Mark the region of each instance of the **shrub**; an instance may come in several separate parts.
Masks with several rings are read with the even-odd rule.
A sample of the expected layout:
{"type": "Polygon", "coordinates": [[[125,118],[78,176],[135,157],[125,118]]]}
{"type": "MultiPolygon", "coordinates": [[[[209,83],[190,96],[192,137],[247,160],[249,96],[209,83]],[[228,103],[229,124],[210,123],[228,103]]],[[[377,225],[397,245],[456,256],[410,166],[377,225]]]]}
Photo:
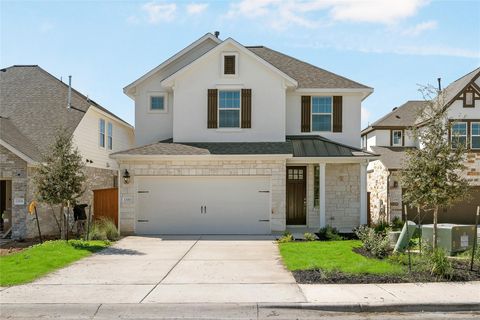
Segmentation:
{"type": "Polygon", "coordinates": [[[90,230],[89,235],[89,239],[94,240],[107,240],[114,241],[118,240],[120,236],[117,228],[112,220],[107,218],[102,217],[95,221],[90,230]]]}
{"type": "Polygon", "coordinates": [[[398,231],[402,230],[403,227],[405,222],[400,218],[399,217],[395,217],[392,221],[391,223],[391,227],[393,231],[398,231]]]}
{"type": "Polygon", "coordinates": [[[280,243],[286,243],[294,241],[293,235],[289,233],[285,232],[284,235],[277,240],[280,243]]]}
{"type": "Polygon", "coordinates": [[[376,233],[386,233],[390,226],[387,222],[383,221],[381,221],[373,225],[373,228],[376,233]]]}
{"type": "Polygon", "coordinates": [[[429,248],[429,249],[425,251],[423,257],[425,261],[424,265],[431,274],[441,278],[447,279],[451,279],[453,272],[453,268],[451,263],[447,256],[446,251],[441,248],[437,248],[433,250],[429,248]]]}
{"type": "Polygon", "coordinates": [[[325,241],[334,241],[343,240],[343,237],[339,235],[339,233],[337,229],[328,225],[319,230],[318,235],[319,239],[325,241]]]}
{"type": "Polygon", "coordinates": [[[303,234],[305,240],[308,241],[314,241],[316,240],[316,236],[314,234],[307,232],[305,232],[304,235],[303,234]]]}
{"type": "Polygon", "coordinates": [[[390,246],[388,237],[385,233],[381,232],[377,232],[372,228],[365,226],[361,226],[354,231],[358,237],[362,242],[363,248],[374,256],[381,259],[386,257],[390,250],[390,246]]]}

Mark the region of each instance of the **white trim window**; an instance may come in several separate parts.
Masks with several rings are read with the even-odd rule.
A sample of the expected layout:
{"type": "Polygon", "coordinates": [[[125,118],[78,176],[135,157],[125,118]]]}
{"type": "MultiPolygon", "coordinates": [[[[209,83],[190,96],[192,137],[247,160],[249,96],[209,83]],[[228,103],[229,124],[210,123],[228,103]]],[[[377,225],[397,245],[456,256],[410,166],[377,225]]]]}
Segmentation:
{"type": "Polygon", "coordinates": [[[480,149],[480,122],[472,122],[471,125],[471,135],[470,139],[471,143],[471,149],[480,149]]]}
{"type": "Polygon", "coordinates": [[[107,129],[107,146],[108,150],[112,150],[113,148],[113,124],[110,122],[108,122],[107,129]]]}
{"type": "Polygon", "coordinates": [[[227,77],[236,77],[238,74],[238,53],[234,52],[223,52],[221,56],[222,62],[221,60],[222,69],[221,67],[222,72],[222,76],[227,77]]]}
{"type": "Polygon", "coordinates": [[[241,102],[241,97],[240,90],[219,90],[218,93],[219,97],[218,98],[218,128],[240,128],[241,118],[240,120],[241,114],[240,110],[241,102]]]}
{"type": "Polygon", "coordinates": [[[149,111],[152,112],[158,112],[163,113],[167,112],[166,103],[166,99],[165,95],[159,94],[151,94],[153,95],[149,95],[149,111]]]}
{"type": "Polygon", "coordinates": [[[451,129],[451,144],[452,148],[456,148],[458,146],[463,144],[466,148],[467,146],[467,123],[465,122],[456,122],[452,124],[451,129]]]}
{"type": "Polygon", "coordinates": [[[331,132],[333,125],[333,101],[332,97],[320,96],[313,96],[311,99],[312,112],[311,113],[311,132],[331,132]]]}
{"type": "Polygon", "coordinates": [[[402,136],[403,133],[402,130],[392,130],[392,146],[402,146],[403,143],[402,142],[403,137],[402,136]]]}
{"type": "Polygon", "coordinates": [[[101,148],[105,148],[105,120],[103,119],[99,119],[99,147],[101,148]]]}

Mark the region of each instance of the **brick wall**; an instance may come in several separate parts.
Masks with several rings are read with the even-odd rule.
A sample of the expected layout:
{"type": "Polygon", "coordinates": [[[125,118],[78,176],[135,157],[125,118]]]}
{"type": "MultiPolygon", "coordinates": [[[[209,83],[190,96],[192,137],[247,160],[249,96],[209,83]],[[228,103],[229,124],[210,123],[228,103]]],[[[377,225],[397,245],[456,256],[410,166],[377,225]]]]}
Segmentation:
{"type": "Polygon", "coordinates": [[[121,181],[119,193],[120,200],[120,229],[123,234],[134,233],[135,217],[135,175],[150,176],[243,176],[266,175],[271,176],[271,206],[272,210],[271,217],[271,224],[272,230],[277,230],[281,231],[285,229],[285,194],[286,190],[285,183],[285,160],[187,160],[183,161],[179,160],[161,160],[157,161],[119,161],[122,173],[126,168],[130,173],[131,179],[130,184],[126,185],[121,181]]]}

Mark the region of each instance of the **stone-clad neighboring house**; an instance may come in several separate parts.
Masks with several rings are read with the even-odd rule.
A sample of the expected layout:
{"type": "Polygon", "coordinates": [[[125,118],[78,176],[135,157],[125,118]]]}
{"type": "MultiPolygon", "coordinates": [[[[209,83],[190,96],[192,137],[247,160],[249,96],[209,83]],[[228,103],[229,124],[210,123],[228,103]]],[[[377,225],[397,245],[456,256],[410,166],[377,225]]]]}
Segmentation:
{"type": "MultiPolygon", "coordinates": [[[[91,203],[93,190],[117,186],[118,168],[116,161],[108,157],[110,153],[132,147],[134,142],[134,131],[132,126],[95,102],[74,89],[71,90],[71,107],[67,108],[69,86],[37,65],[19,65],[0,70],[0,171],[1,211],[6,213],[5,229],[12,227],[12,238],[29,238],[37,235],[35,220],[27,212],[27,205],[34,197],[35,190],[32,178],[38,165],[42,160],[42,155],[54,141],[56,134],[61,127],[73,136],[74,144],[79,150],[86,164],[87,188],[80,201],[84,203],[91,203]]],[[[57,232],[58,230],[48,208],[41,206],[39,211],[40,223],[43,233],[47,234],[57,232]]]]}
{"type": "MultiPolygon", "coordinates": [[[[368,167],[368,189],[370,200],[370,210],[373,221],[383,220],[390,221],[396,217],[404,218],[404,204],[402,200],[402,190],[399,174],[403,167],[407,148],[419,148],[419,141],[415,141],[412,135],[411,128],[420,123],[418,119],[420,110],[425,106],[426,101],[408,101],[362,130],[362,147],[381,156],[378,160],[371,162],[368,167]]],[[[475,207],[480,204],[480,73],[480,67],[460,78],[452,83],[443,90],[448,119],[453,122],[453,132],[445,138],[457,143],[455,139],[458,135],[459,143],[464,143],[468,150],[466,163],[467,169],[465,173],[472,187],[471,198],[456,204],[452,207],[442,209],[439,215],[439,222],[466,223],[474,223],[475,207]]],[[[425,222],[431,222],[431,215],[427,214],[425,222]]],[[[416,209],[409,212],[409,217],[416,214],[416,209]]]]}
{"type": "Polygon", "coordinates": [[[361,102],[373,92],[371,88],[263,46],[245,46],[230,38],[223,41],[209,33],[188,46],[125,88],[124,92],[135,101],[136,148],[111,154],[120,164],[120,174],[131,178],[120,182],[119,228],[123,234],[266,234],[287,229],[317,231],[319,227],[329,224],[345,232],[367,222],[366,171],[368,160],[376,157],[360,149],[361,102]]]}

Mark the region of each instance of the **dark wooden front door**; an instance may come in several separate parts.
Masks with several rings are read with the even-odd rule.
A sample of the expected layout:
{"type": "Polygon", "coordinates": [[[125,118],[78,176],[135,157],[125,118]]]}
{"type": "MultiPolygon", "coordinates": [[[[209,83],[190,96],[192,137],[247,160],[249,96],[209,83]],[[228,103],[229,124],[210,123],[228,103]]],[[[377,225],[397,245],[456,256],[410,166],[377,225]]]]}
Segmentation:
{"type": "Polygon", "coordinates": [[[287,225],[306,225],[306,167],[287,167],[286,177],[287,181],[286,186],[286,221],[287,225]]]}

